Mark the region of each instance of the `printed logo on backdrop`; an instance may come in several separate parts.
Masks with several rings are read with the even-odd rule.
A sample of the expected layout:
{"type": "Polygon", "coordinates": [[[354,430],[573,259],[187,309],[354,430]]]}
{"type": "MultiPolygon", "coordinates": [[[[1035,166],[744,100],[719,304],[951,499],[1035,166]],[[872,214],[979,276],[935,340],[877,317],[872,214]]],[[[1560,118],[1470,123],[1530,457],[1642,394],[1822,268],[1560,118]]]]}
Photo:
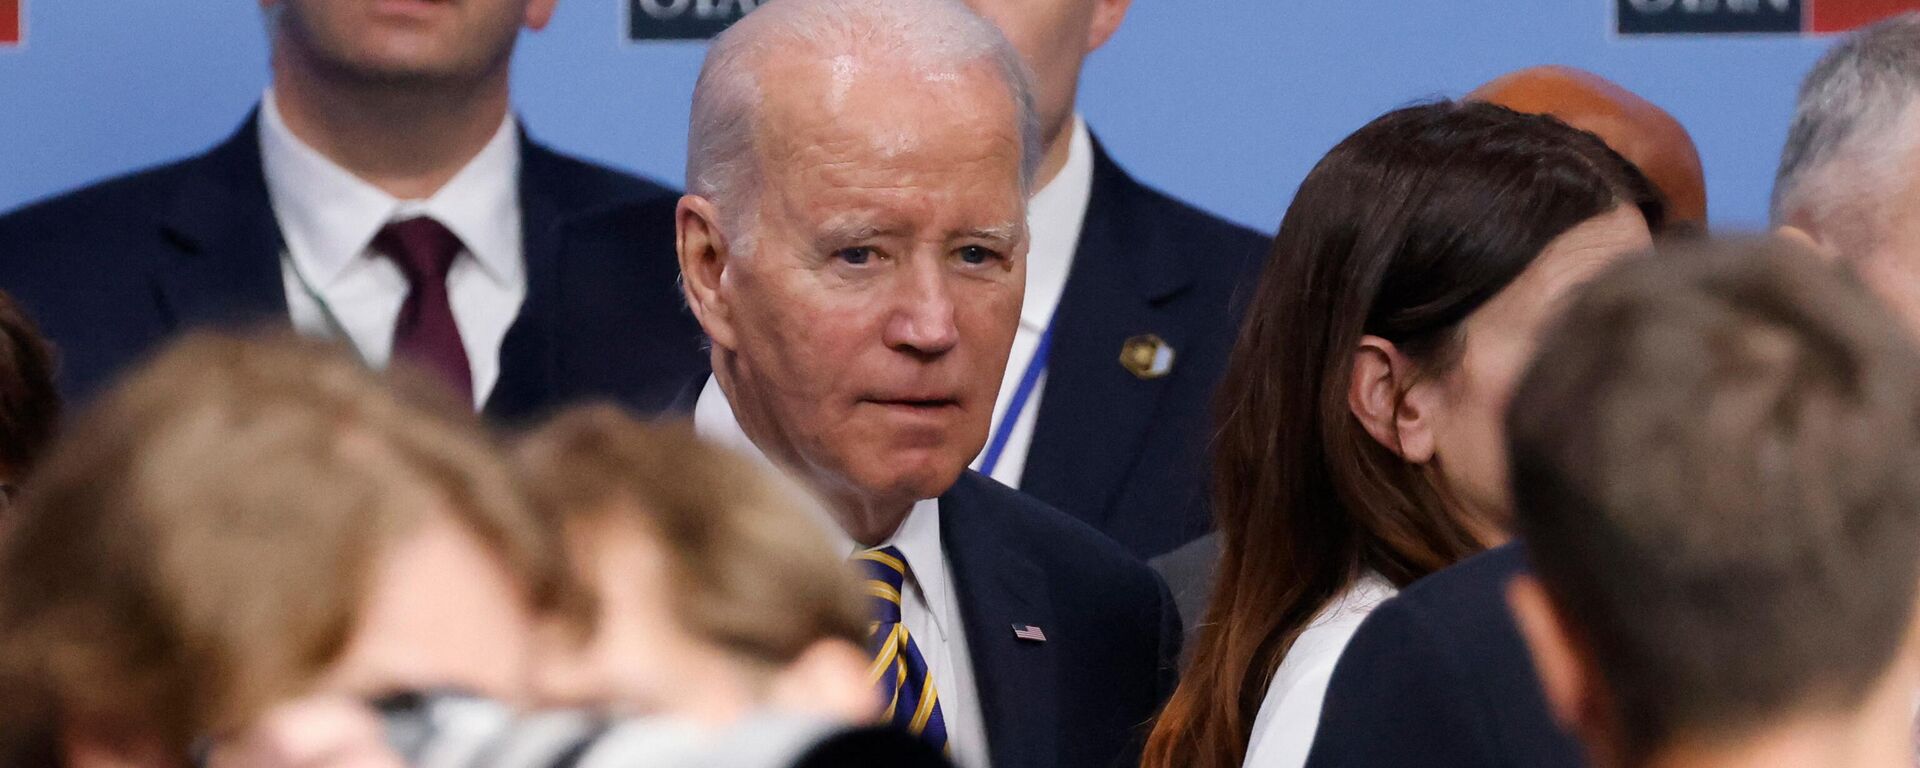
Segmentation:
{"type": "Polygon", "coordinates": [[[712,38],[743,16],[769,0],[627,0],[627,36],[630,41],[669,40],[704,40],[712,38]]]}
{"type": "Polygon", "coordinates": [[[1823,34],[1843,32],[1861,27],[1905,11],[1920,10],[1920,0],[1612,0],[1615,4],[1617,32],[1622,35],[1766,34],[1823,34]]]}
{"type": "Polygon", "coordinates": [[[22,39],[23,23],[23,0],[0,0],[0,47],[8,47],[20,45],[22,39]]]}

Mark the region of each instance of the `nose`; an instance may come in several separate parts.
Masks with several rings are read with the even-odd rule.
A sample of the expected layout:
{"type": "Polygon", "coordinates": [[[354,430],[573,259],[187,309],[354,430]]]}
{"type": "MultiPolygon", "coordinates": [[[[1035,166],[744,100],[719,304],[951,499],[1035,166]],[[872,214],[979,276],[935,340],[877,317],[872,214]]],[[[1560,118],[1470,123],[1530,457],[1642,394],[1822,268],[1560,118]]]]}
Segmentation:
{"type": "Polygon", "coordinates": [[[922,357],[937,357],[953,349],[959,340],[956,318],[956,308],[946,272],[939,265],[916,259],[915,264],[901,274],[895,298],[895,305],[885,329],[885,342],[890,348],[922,357]]]}

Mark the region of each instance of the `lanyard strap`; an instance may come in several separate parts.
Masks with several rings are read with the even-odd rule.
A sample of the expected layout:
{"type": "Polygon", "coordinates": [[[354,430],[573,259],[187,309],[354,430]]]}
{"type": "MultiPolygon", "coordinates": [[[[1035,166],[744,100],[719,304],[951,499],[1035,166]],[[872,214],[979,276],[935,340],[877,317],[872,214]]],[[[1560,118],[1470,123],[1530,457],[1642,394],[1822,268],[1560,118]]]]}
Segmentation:
{"type": "Polygon", "coordinates": [[[1052,327],[1051,322],[1042,334],[1034,354],[1029,362],[1001,420],[994,432],[981,461],[979,473],[992,476],[1015,426],[1020,419],[1046,367],[1050,348],[1052,327]]]}

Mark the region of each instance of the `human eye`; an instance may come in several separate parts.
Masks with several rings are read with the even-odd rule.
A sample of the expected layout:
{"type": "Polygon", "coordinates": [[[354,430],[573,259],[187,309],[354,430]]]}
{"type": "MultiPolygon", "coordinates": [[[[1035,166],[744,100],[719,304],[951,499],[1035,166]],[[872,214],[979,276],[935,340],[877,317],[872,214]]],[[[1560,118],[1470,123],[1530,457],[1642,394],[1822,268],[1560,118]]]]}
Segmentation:
{"type": "Polygon", "coordinates": [[[1004,258],[1002,254],[988,247],[977,245],[961,246],[956,255],[965,263],[971,265],[981,265],[1004,258]]]}
{"type": "Polygon", "coordinates": [[[840,249],[834,252],[833,257],[841,262],[852,265],[864,265],[869,263],[878,255],[874,248],[863,246],[857,246],[840,249]]]}

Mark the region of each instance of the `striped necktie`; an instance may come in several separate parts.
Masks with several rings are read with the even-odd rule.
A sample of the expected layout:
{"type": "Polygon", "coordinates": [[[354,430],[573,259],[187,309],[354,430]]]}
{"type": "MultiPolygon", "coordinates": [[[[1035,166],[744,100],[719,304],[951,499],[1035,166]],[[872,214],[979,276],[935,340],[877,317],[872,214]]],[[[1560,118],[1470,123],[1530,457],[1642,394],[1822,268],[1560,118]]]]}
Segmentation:
{"type": "Polygon", "coordinates": [[[869,674],[885,707],[883,719],[943,750],[947,748],[947,734],[934,682],[925,659],[901,619],[901,597],[908,566],[897,548],[887,547],[858,553],[854,558],[864,572],[873,622],[870,628],[869,649],[874,657],[869,674]]]}

